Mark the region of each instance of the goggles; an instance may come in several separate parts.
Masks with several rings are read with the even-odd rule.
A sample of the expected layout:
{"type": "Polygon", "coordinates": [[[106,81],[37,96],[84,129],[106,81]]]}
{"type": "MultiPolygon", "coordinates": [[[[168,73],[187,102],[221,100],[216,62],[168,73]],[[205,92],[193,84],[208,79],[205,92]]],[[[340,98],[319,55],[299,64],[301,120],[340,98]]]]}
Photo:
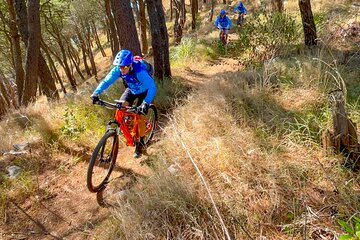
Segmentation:
{"type": "Polygon", "coordinates": [[[121,70],[125,70],[129,68],[130,67],[130,63],[129,65],[121,66],[120,67],[121,70]]]}

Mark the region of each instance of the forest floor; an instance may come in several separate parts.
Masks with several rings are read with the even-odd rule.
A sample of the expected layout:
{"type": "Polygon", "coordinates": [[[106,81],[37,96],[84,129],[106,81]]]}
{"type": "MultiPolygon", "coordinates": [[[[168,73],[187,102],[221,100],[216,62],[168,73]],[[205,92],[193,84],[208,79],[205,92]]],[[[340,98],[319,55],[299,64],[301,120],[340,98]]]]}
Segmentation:
{"type": "MultiPolygon", "coordinates": [[[[14,201],[9,202],[4,215],[0,223],[0,239],[8,240],[13,239],[91,239],[100,235],[94,227],[100,224],[105,224],[109,219],[110,209],[99,204],[117,204],[111,201],[111,196],[131,187],[136,189],[136,178],[149,175],[152,170],[145,164],[147,160],[146,155],[138,159],[133,159],[133,148],[123,146],[119,151],[117,166],[114,171],[108,188],[100,194],[90,193],[86,186],[86,173],[92,149],[85,146],[80,146],[67,142],[58,153],[51,153],[52,159],[47,159],[51,155],[45,147],[31,142],[30,148],[25,154],[27,159],[37,158],[34,163],[31,159],[28,164],[36,164],[42,174],[38,176],[34,195],[24,199],[23,204],[19,204],[14,201]],[[78,156],[78,159],[74,160],[73,155],[78,156]]],[[[221,58],[208,63],[197,69],[190,66],[182,70],[174,70],[172,75],[181,77],[190,85],[197,88],[209,81],[218,74],[229,73],[239,71],[241,67],[236,59],[226,58],[221,58]]],[[[20,156],[16,155],[2,155],[0,159],[0,170],[4,171],[20,156]]],[[[157,153],[156,142],[154,147],[149,147],[148,151],[150,155],[157,153]]],[[[100,76],[106,74],[106,69],[99,69],[100,76]]],[[[160,117],[160,127],[167,123],[160,117]]],[[[99,56],[97,61],[106,61],[99,56]]],[[[155,136],[155,142],[162,140],[155,136]]]]}

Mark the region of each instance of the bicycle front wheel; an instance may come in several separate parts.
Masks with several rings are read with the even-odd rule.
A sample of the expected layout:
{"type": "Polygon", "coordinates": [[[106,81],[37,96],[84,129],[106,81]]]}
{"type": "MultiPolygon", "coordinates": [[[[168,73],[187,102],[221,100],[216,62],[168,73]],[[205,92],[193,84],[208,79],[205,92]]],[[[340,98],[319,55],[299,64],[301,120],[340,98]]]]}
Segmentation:
{"type": "Polygon", "coordinates": [[[89,163],[87,174],[87,186],[90,192],[97,192],[101,190],[107,183],[111,173],[115,165],[118,152],[119,140],[118,136],[115,130],[112,129],[106,132],[97,145],[94,150],[89,163]]]}
{"type": "Polygon", "coordinates": [[[148,145],[152,139],[153,136],[155,132],[156,124],[157,126],[158,115],[156,107],[154,105],[150,105],[148,111],[146,115],[146,119],[145,121],[146,125],[146,129],[144,141],[145,144],[148,145]]]}

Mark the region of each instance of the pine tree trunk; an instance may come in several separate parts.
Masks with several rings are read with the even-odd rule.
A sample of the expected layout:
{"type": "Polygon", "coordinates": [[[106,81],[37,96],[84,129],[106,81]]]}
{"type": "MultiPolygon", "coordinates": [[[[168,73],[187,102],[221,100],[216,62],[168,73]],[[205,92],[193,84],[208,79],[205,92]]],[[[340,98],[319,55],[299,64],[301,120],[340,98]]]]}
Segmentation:
{"type": "Polygon", "coordinates": [[[162,61],[164,72],[164,77],[171,77],[170,59],[169,48],[169,42],[168,31],[166,25],[165,13],[163,8],[162,1],[160,0],[155,0],[156,10],[157,8],[157,13],[160,29],[160,33],[162,41],[161,40],[162,46],[162,61]]]}
{"type": "Polygon", "coordinates": [[[272,0],[271,4],[273,9],[271,9],[275,12],[283,12],[284,10],[284,0],[272,0]]]}
{"type": "Polygon", "coordinates": [[[192,30],[195,30],[196,26],[196,4],[197,0],[191,0],[191,7],[192,23],[192,30]]]}
{"type": "MultiPolygon", "coordinates": [[[[48,86],[49,91],[47,91],[47,98],[58,98],[58,94],[54,80],[51,75],[48,67],[45,60],[42,55],[39,48],[38,65],[38,73],[42,84],[48,86]]],[[[28,47],[29,38],[28,21],[26,5],[24,0],[15,0],[15,7],[17,18],[17,24],[19,28],[21,37],[26,47],[28,47]]],[[[39,32],[40,36],[38,40],[40,45],[41,37],[41,33],[39,32]]],[[[25,85],[23,90],[18,88],[18,92],[25,90],[25,85]]],[[[35,90],[35,95],[37,86],[34,86],[35,90]]],[[[41,29],[40,24],[39,26],[40,31],[41,29]]]]}
{"type": "Polygon", "coordinates": [[[211,0],[211,8],[209,21],[212,22],[213,21],[214,9],[215,4],[215,0],[211,0]]]}
{"type": "Polygon", "coordinates": [[[135,21],[130,3],[130,0],[111,0],[114,14],[115,21],[117,28],[117,32],[121,48],[123,49],[127,49],[133,52],[134,55],[141,55],[141,51],[140,44],[136,28],[135,21]]]}
{"type": "Polygon", "coordinates": [[[41,47],[43,51],[44,51],[49,63],[50,69],[51,72],[54,79],[58,81],[61,86],[63,93],[66,94],[67,92],[64,86],[61,78],[56,68],[53,60],[49,51],[48,52],[48,47],[42,39],[42,43],[41,47]]]}
{"type": "MultiPolygon", "coordinates": [[[[16,15],[14,7],[14,3],[13,0],[7,0],[8,10],[9,8],[10,23],[9,25],[11,37],[11,41],[13,48],[13,54],[15,70],[15,81],[18,88],[22,90],[24,85],[25,72],[24,71],[22,64],[22,59],[20,41],[20,37],[16,23],[16,15]]],[[[22,97],[22,91],[18,91],[18,101],[20,104],[22,97]]]]}
{"type": "MultiPolygon", "coordinates": [[[[18,108],[18,103],[16,97],[16,95],[14,89],[14,85],[13,87],[9,80],[5,77],[4,73],[0,70],[0,82],[3,82],[5,89],[5,91],[9,97],[10,102],[11,104],[14,108],[18,108]]],[[[10,106],[11,105],[7,106],[10,107],[10,106]]]]}
{"type": "Polygon", "coordinates": [[[103,57],[106,57],[106,54],[100,42],[100,40],[98,36],[96,25],[93,19],[91,22],[91,26],[92,30],[95,40],[96,43],[98,48],[101,52],[103,57]]]}
{"type": "Polygon", "coordinates": [[[317,44],[317,37],[316,28],[312,12],[310,0],[299,0],[299,6],[301,14],[303,27],[304,31],[305,45],[310,46],[318,45],[317,44]]]}
{"type": "Polygon", "coordinates": [[[40,15],[39,11],[40,7],[40,0],[28,0],[27,13],[28,11],[28,40],[26,57],[25,76],[25,81],[22,102],[25,106],[32,102],[36,100],[36,94],[38,83],[39,64],[40,46],[40,36],[41,38],[40,29],[40,15]]]}
{"type": "Polygon", "coordinates": [[[91,29],[89,24],[87,24],[85,28],[85,37],[87,46],[87,54],[89,58],[91,66],[92,72],[92,73],[95,77],[96,82],[98,82],[99,81],[97,75],[97,71],[95,62],[94,57],[92,50],[92,47],[91,42],[92,44],[91,37],[91,29]]]}
{"type": "Polygon", "coordinates": [[[160,28],[156,9],[155,0],[146,0],[146,3],[149,16],[151,33],[152,45],[154,61],[154,76],[157,78],[162,80],[164,75],[163,62],[161,50],[161,41],[162,41],[160,32],[160,28]]]}
{"type": "Polygon", "coordinates": [[[51,22],[54,33],[50,33],[56,40],[59,46],[61,53],[62,61],[61,61],[66,75],[69,81],[73,91],[76,92],[77,90],[77,84],[75,79],[70,68],[67,60],[67,56],[63,41],[62,36],[59,30],[55,24],[56,23],[51,22]]]}
{"type": "Polygon", "coordinates": [[[54,79],[52,76],[51,72],[42,54],[40,54],[39,57],[39,68],[40,82],[42,90],[42,92],[46,95],[48,100],[55,99],[59,99],[59,94],[56,87],[54,79]]]}
{"type": "Polygon", "coordinates": [[[84,80],[86,78],[83,75],[79,66],[79,62],[77,62],[76,58],[75,54],[76,55],[70,48],[69,44],[68,46],[68,52],[67,50],[70,59],[74,65],[75,68],[77,73],[79,74],[80,78],[84,80]]]}
{"type": "Polygon", "coordinates": [[[84,66],[86,74],[90,77],[92,76],[90,69],[87,62],[87,57],[86,52],[87,54],[87,49],[84,38],[83,37],[78,27],[76,25],[75,30],[75,31],[79,40],[79,43],[83,57],[84,66]]]}
{"type": "Polygon", "coordinates": [[[0,80],[0,96],[1,94],[3,98],[6,103],[7,109],[10,108],[11,104],[11,102],[9,98],[7,89],[6,89],[4,81],[5,81],[4,76],[3,74],[0,74],[1,75],[0,80]]]}
{"type": "Polygon", "coordinates": [[[170,0],[170,23],[173,19],[173,1],[175,0],[170,0]]]}
{"type": "Polygon", "coordinates": [[[180,44],[182,37],[183,33],[183,29],[185,22],[185,18],[186,14],[185,9],[185,4],[184,0],[174,0],[175,10],[175,14],[174,33],[175,43],[176,45],[180,44]]]}
{"type": "Polygon", "coordinates": [[[167,76],[171,76],[170,66],[169,59],[168,38],[167,31],[165,23],[165,16],[162,5],[161,0],[146,0],[150,22],[150,26],[152,39],[152,44],[154,59],[154,76],[160,80],[167,76]]]}
{"type": "Polygon", "coordinates": [[[8,109],[6,103],[6,102],[2,95],[0,93],[0,119],[5,115],[8,109]]]}
{"type": "Polygon", "coordinates": [[[112,53],[114,59],[116,55],[119,51],[120,47],[117,35],[116,27],[114,21],[114,19],[111,12],[110,1],[111,0],[105,0],[105,10],[107,18],[109,23],[111,40],[113,44],[112,53]]]}
{"type": "Polygon", "coordinates": [[[148,48],[147,31],[147,26],[145,10],[145,5],[144,0],[139,0],[140,14],[140,23],[141,35],[142,49],[142,53],[146,54],[148,52],[148,48]]]}

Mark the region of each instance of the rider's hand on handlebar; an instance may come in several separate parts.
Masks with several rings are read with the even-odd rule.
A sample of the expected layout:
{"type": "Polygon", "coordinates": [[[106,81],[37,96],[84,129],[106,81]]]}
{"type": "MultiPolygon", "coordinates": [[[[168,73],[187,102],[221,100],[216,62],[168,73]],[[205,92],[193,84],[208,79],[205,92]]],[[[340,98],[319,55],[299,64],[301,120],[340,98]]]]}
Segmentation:
{"type": "Polygon", "coordinates": [[[138,113],[145,115],[147,114],[149,106],[149,104],[145,102],[143,102],[137,109],[138,113]]]}
{"type": "Polygon", "coordinates": [[[95,104],[98,102],[99,102],[100,98],[99,100],[99,94],[94,92],[90,97],[92,99],[92,103],[95,104]]]}

